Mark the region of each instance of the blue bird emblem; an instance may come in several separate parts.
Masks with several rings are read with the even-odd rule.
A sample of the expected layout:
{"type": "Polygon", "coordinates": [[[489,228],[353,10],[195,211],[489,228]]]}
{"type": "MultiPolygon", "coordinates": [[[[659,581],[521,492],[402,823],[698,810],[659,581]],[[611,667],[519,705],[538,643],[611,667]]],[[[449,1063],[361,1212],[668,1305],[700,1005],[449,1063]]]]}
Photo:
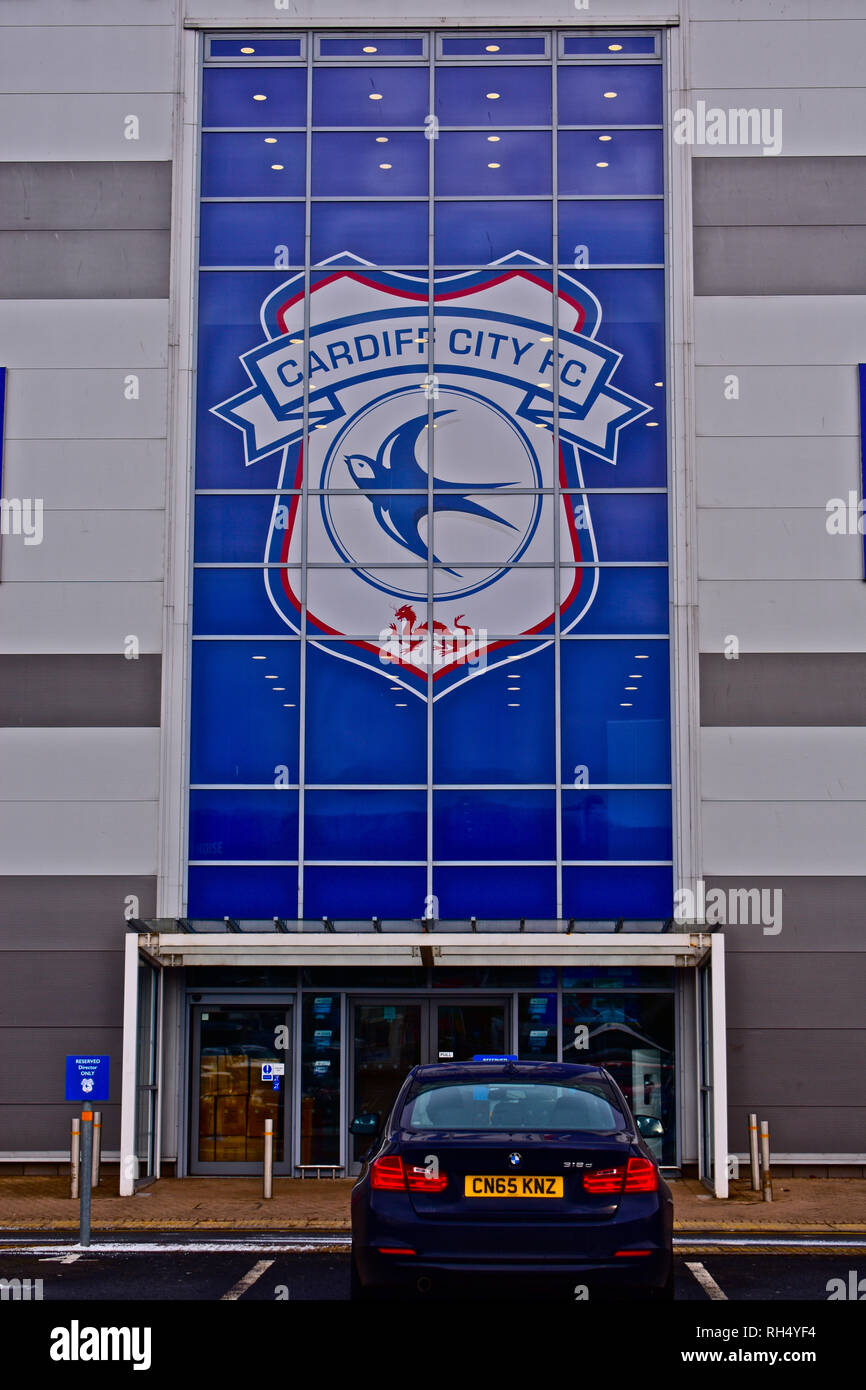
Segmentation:
{"type": "MultiPolygon", "coordinates": [[[[423,560],[428,560],[428,549],[419,533],[420,522],[428,513],[427,498],[373,490],[386,489],[428,489],[428,474],[418,464],[415,454],[416,442],[429,420],[425,414],[405,422],[387,435],[374,458],[363,454],[349,454],[344,457],[354,483],[369,499],[379,526],[399,544],[423,560]]],[[[508,487],[510,483],[479,483],[435,481],[432,512],[452,512],[485,519],[515,530],[519,528],[472,499],[468,494],[508,487]]],[[[453,412],[435,412],[434,419],[453,412]]],[[[457,571],[445,567],[448,573],[458,575],[457,571]]],[[[432,561],[440,563],[435,553],[432,561]]]]}

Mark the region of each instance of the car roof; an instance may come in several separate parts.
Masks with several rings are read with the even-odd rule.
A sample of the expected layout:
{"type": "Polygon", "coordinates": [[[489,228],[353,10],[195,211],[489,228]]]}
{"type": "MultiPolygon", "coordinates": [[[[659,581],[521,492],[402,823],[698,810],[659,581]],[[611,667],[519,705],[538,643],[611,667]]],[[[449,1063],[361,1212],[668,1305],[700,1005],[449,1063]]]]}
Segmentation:
{"type": "Polygon", "coordinates": [[[569,1081],[581,1077],[594,1077],[598,1079],[608,1079],[607,1074],[603,1068],[593,1065],[544,1061],[510,1061],[493,1062],[457,1061],[416,1065],[409,1074],[414,1080],[459,1082],[474,1080],[512,1082],[519,1081],[569,1081]]]}

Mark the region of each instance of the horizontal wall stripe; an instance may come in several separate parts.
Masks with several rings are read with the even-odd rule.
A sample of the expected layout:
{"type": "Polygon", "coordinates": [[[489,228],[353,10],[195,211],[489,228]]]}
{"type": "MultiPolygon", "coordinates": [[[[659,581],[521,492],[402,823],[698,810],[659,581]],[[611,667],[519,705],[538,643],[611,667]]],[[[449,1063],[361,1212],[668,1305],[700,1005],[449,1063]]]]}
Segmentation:
{"type": "MultiPolygon", "coordinates": [[[[861,13],[856,20],[824,24],[820,22],[794,21],[765,20],[742,24],[719,22],[702,22],[691,25],[691,83],[694,88],[737,86],[795,87],[812,85],[828,88],[862,85],[862,54],[866,40],[866,24],[861,13]]],[[[809,18],[823,18],[821,8],[817,8],[809,18]]],[[[726,3],[725,10],[729,17],[732,7],[726,3]]]]}
{"type": "Polygon", "coordinates": [[[168,230],[170,226],[171,200],[171,163],[167,161],[111,161],[67,162],[0,162],[0,230],[168,230]]]}
{"type": "MultiPolygon", "coordinates": [[[[866,156],[814,156],[788,157],[784,155],[759,158],[733,156],[723,159],[694,158],[692,162],[693,221],[696,228],[746,227],[828,227],[866,225],[866,156]]],[[[736,92],[729,94],[731,106],[740,107],[745,103],[736,92]]]]}
{"type": "MultiPolygon", "coordinates": [[[[848,294],[866,291],[866,226],[836,225],[816,227],[802,226],[768,227],[696,227],[694,233],[694,295],[815,295],[848,294]]],[[[762,160],[760,168],[773,161],[762,160]]]]}
{"type": "Polygon", "coordinates": [[[122,304],[100,299],[46,300],[38,299],[0,301],[0,359],[10,369],[116,368],[121,365],[128,371],[166,367],[168,352],[168,303],[149,299],[128,301],[122,304]]]}
{"type": "MultiPolygon", "coordinates": [[[[781,131],[782,154],[772,158],[855,156],[866,155],[866,89],[851,87],[828,89],[810,85],[798,87],[770,88],[758,86],[743,89],[736,78],[729,88],[701,89],[690,94],[688,104],[694,113],[698,98],[706,103],[706,109],[739,110],[782,110],[782,117],[777,129],[781,131]]],[[[699,148],[699,158],[730,162],[742,158],[766,164],[761,143],[746,145],[704,145],[699,148]]],[[[725,5],[729,0],[713,0],[716,5],[725,5]]],[[[768,133],[772,139],[775,130],[771,122],[768,133]]],[[[863,0],[852,0],[862,8],[863,0]]],[[[770,0],[758,0],[764,6],[770,0]]]]}
{"type": "MultiPolygon", "coordinates": [[[[42,543],[27,545],[27,534],[5,537],[0,563],[0,575],[4,581],[52,582],[57,580],[82,581],[116,580],[127,582],[161,580],[163,573],[163,544],[165,517],[164,511],[56,511],[42,508],[42,543]]],[[[27,513],[29,532],[33,533],[33,510],[27,513]]]]}
{"type": "Polygon", "coordinates": [[[700,774],[702,795],[706,801],[866,801],[866,728],[788,726],[784,727],[726,727],[704,728],[701,732],[700,774]]]}
{"type": "Polygon", "coordinates": [[[733,362],[740,366],[858,364],[863,358],[863,323],[866,316],[866,293],[820,297],[801,295],[738,298],[734,296],[699,298],[695,304],[695,361],[697,365],[729,368],[733,362]]]}
{"type": "Polygon", "coordinates": [[[700,657],[700,722],[702,726],[866,726],[866,653],[862,652],[757,652],[743,652],[737,660],[726,659],[722,654],[702,653],[700,657]]]}
{"type": "Polygon", "coordinates": [[[137,659],[126,659],[123,655],[91,654],[57,655],[0,655],[0,727],[154,728],[160,724],[161,657],[157,654],[143,654],[137,659]]]}
{"type": "Polygon", "coordinates": [[[850,436],[859,432],[859,407],[857,372],[849,365],[742,365],[732,361],[727,367],[696,366],[695,371],[695,409],[697,434],[725,437],[803,435],[822,440],[828,436],[850,436]],[[739,377],[739,395],[735,398],[726,397],[726,379],[731,372],[739,377]]]}
{"type": "Polygon", "coordinates": [[[700,648],[702,652],[723,653],[729,634],[738,636],[741,653],[820,653],[863,652],[866,648],[866,588],[862,581],[836,580],[812,581],[805,577],[798,581],[699,581],[700,648]]]}
{"type": "Polygon", "coordinates": [[[163,439],[126,439],[120,444],[115,440],[74,439],[66,440],[7,440],[4,452],[4,488],[7,498],[42,497],[46,512],[99,511],[141,511],[162,510],[165,502],[166,446],[163,439]]]}
{"type": "MultiPolygon", "coordinates": [[[[758,1033],[728,1035],[728,1080],[729,1152],[746,1152],[748,1140],[748,1114],[756,1111],[769,1123],[772,1154],[854,1154],[863,1152],[863,1135],[866,1130],[866,1106],[852,1097],[835,1104],[825,1102],[813,1082],[807,1089],[801,1080],[792,1084],[800,1058],[790,1063],[787,1084],[779,1081],[777,1075],[768,1078],[764,1071],[765,1035],[758,1033]],[[736,1056],[736,1067],[731,1066],[736,1056]]],[[[809,1038],[819,1057],[836,1057],[839,1048],[851,1045],[862,1047],[862,1035],[809,1033],[809,1038]]]]}
{"type": "MultiPolygon", "coordinates": [[[[32,952],[10,950],[3,952],[0,976],[0,1014],[4,1029],[16,1028],[29,1033],[36,1020],[49,1020],[52,1027],[122,1027],[124,946],[123,934],[118,933],[117,950],[78,952],[71,940],[66,951],[40,951],[37,959],[32,952]]],[[[15,1097],[23,1097],[23,1091],[16,1089],[15,1097]]]]}
{"type": "Polygon", "coordinates": [[[858,801],[704,801],[701,807],[702,831],[702,859],[705,875],[746,876],[806,873],[832,876],[857,874],[863,870],[866,838],[866,802],[858,801]]]}
{"type": "MultiPolygon", "coordinates": [[[[174,98],[171,93],[130,92],[117,94],[69,93],[62,98],[62,118],[58,120],[58,99],[54,93],[0,93],[0,127],[3,131],[4,151],[10,160],[48,162],[121,161],[125,163],[169,160],[172,156],[172,127],[174,98]],[[135,114],[139,119],[138,139],[126,138],[128,114],[135,114]]],[[[7,11],[5,6],[0,6],[0,26],[7,11]]]]}
{"type": "MultiPolygon", "coordinates": [[[[88,92],[171,92],[176,90],[175,59],[177,32],[174,24],[103,24],[94,29],[93,24],[70,26],[64,23],[65,13],[53,23],[43,24],[34,16],[32,24],[5,28],[0,49],[0,89],[6,93],[39,91],[58,94],[88,92]]],[[[29,17],[31,6],[14,6],[21,18],[29,17]]],[[[62,105],[58,102],[58,119],[62,120],[62,105]]]]}
{"type": "Polygon", "coordinates": [[[0,877],[0,952],[26,949],[31,951],[74,950],[79,952],[123,950],[126,927],[124,919],[126,898],[132,896],[138,899],[140,917],[145,920],[156,914],[156,878],[151,876],[113,874],[104,876],[51,874],[46,868],[36,876],[16,874],[0,877]]]}
{"type": "Polygon", "coordinates": [[[826,507],[809,509],[777,505],[770,508],[699,508],[697,513],[698,535],[698,575],[700,579],[741,580],[802,580],[805,572],[810,580],[842,580],[863,581],[863,537],[856,533],[839,535],[828,533],[826,507]]]}
{"type": "Polygon", "coordinates": [[[37,727],[0,728],[0,765],[4,768],[0,784],[0,803],[22,803],[45,800],[49,788],[52,802],[156,801],[159,789],[160,735],[156,728],[94,727],[37,727]]]}
{"type": "MultiPolygon", "coordinates": [[[[0,586],[0,611],[3,621],[3,645],[7,653],[102,653],[114,655],[121,652],[127,635],[137,635],[141,653],[155,653],[161,651],[163,626],[163,585],[157,582],[4,582],[0,586]]],[[[5,537],[2,544],[8,544],[11,538],[5,537]]]]}
{"type": "Polygon", "coordinates": [[[860,495],[860,440],[852,435],[827,437],[755,436],[727,437],[701,436],[696,440],[695,455],[698,507],[777,508],[784,502],[786,506],[826,508],[827,500],[834,498],[847,499],[850,490],[860,495]]]}
{"type": "Polygon", "coordinates": [[[50,800],[50,787],[46,787],[44,800],[14,803],[0,802],[0,874],[23,873],[32,874],[49,873],[102,875],[124,870],[133,875],[154,875],[157,870],[157,801],[54,801],[50,800]]]}
{"type": "Polygon", "coordinates": [[[170,238],[168,231],[34,231],[24,232],[0,232],[0,298],[10,299],[81,298],[112,298],[119,299],[168,298],[169,288],[170,238]]]}

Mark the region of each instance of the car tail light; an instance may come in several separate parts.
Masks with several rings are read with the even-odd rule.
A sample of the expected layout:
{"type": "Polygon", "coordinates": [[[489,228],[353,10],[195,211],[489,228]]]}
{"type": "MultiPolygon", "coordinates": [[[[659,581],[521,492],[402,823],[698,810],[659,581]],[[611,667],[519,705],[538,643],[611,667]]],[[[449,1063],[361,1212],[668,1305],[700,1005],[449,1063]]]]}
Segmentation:
{"type": "Polygon", "coordinates": [[[658,1190],[658,1171],[654,1162],[642,1157],[630,1157],[627,1162],[624,1192],[632,1193],[643,1192],[652,1192],[658,1190]]]}
{"type": "Polygon", "coordinates": [[[427,1167],[408,1166],[406,1171],[408,1186],[411,1191],[437,1193],[445,1190],[447,1183],[447,1176],[439,1172],[433,1174],[427,1167]]]}
{"type": "Polygon", "coordinates": [[[584,1173],[584,1187],[587,1192],[598,1194],[606,1194],[619,1193],[622,1189],[625,1172],[625,1166],[621,1165],[616,1167],[607,1169],[598,1169],[584,1173]]]}
{"type": "Polygon", "coordinates": [[[438,1172],[434,1177],[426,1167],[404,1166],[402,1158],[398,1155],[378,1157],[371,1165],[371,1185],[373,1189],[388,1191],[407,1191],[437,1193],[443,1191],[447,1185],[447,1176],[438,1172]]]}
{"type": "Polygon", "coordinates": [[[371,1187],[376,1190],[397,1191],[406,1191],[406,1186],[402,1160],[399,1156],[383,1156],[374,1160],[371,1165],[371,1187]]]}

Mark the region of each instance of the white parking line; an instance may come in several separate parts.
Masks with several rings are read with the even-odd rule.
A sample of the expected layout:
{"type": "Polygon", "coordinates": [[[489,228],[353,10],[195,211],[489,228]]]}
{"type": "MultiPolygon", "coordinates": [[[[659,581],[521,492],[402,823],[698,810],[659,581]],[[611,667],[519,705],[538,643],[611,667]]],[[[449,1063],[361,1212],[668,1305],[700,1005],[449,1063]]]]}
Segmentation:
{"type": "Polygon", "coordinates": [[[693,1262],[685,1261],[686,1266],[707,1294],[711,1300],[727,1300],[727,1296],[709,1273],[701,1262],[693,1262]]]}
{"type": "Polygon", "coordinates": [[[274,1262],[273,1260],[260,1260],[249,1270],[247,1274],[232,1287],[228,1292],[221,1296],[221,1301],[234,1301],[240,1298],[261,1276],[274,1262]]]}
{"type": "Polygon", "coordinates": [[[62,1264],[70,1264],[75,1262],[81,1258],[80,1254],[71,1254],[59,1257],[57,1256],[40,1258],[40,1262],[58,1262],[62,1264]]]}

